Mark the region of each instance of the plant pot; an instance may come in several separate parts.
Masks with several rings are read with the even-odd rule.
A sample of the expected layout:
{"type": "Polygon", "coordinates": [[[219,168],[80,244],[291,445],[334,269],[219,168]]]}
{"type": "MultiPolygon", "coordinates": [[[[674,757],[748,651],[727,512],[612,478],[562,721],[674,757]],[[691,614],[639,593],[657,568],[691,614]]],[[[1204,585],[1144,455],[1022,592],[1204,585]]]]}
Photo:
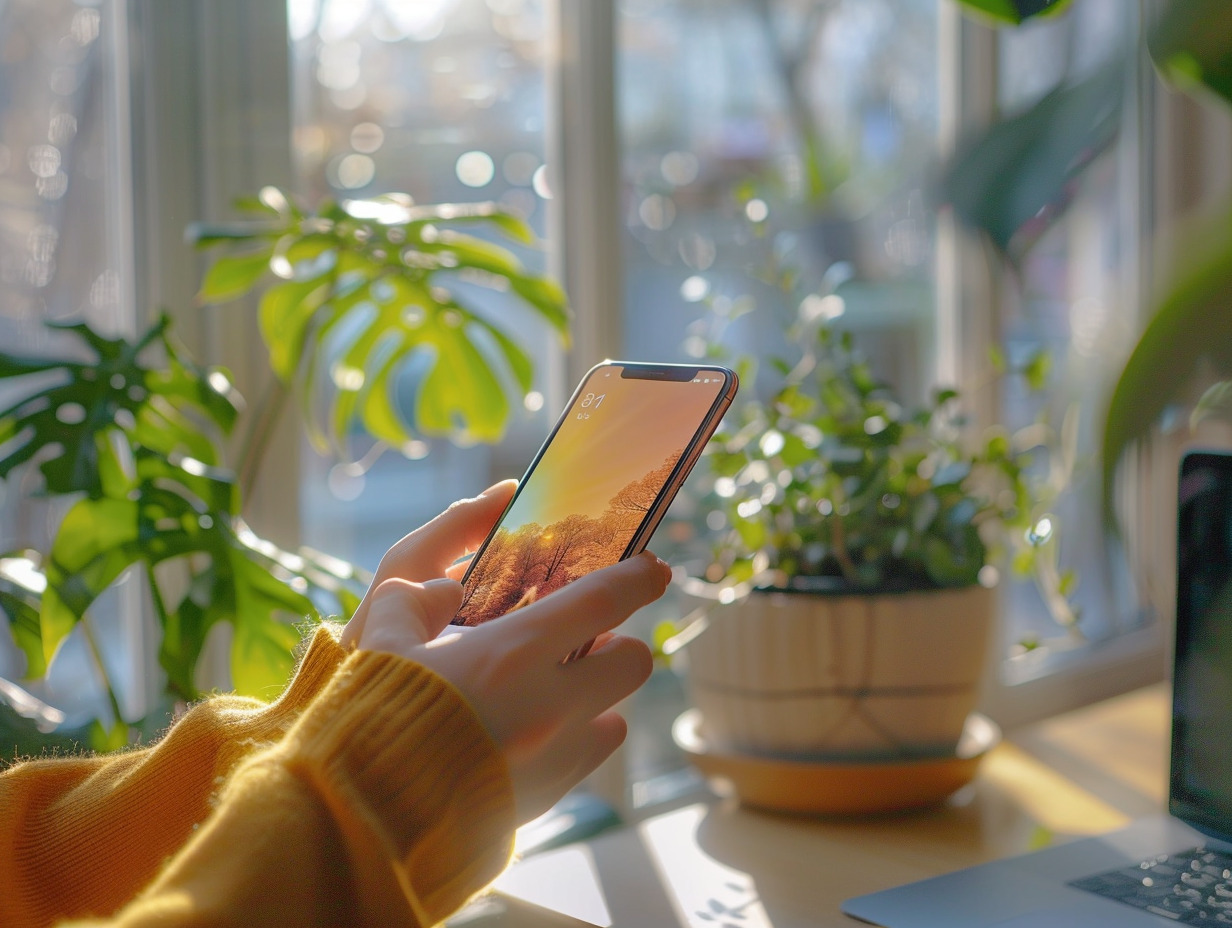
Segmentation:
{"type": "Polygon", "coordinates": [[[744,601],[711,609],[706,626],[684,649],[688,686],[694,706],[700,710],[705,738],[719,749],[773,757],[824,760],[886,760],[951,755],[977,702],[986,667],[994,599],[990,589],[973,587],[904,593],[838,595],[775,591],[751,593],[744,601]]]}

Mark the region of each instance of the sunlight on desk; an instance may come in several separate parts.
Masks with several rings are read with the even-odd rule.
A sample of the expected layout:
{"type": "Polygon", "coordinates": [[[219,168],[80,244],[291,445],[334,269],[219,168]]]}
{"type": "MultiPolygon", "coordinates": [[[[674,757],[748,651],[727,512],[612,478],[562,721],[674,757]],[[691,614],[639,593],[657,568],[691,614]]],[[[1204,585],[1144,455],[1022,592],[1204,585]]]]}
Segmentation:
{"type": "Polygon", "coordinates": [[[613,923],[591,849],[583,844],[540,853],[517,863],[496,880],[492,887],[499,893],[570,917],[601,928],[609,928],[613,923]]]}
{"type": "Polygon", "coordinates": [[[742,928],[771,928],[772,924],[758,897],[758,890],[752,877],[711,857],[702,850],[697,839],[697,829],[706,815],[706,805],[694,805],[673,813],[651,819],[637,828],[642,844],[649,853],[676,912],[680,925],[692,928],[708,928],[738,920],[742,928]]]}
{"type": "Polygon", "coordinates": [[[985,758],[973,783],[938,805],[908,813],[856,817],[813,817],[757,812],[729,799],[715,799],[664,811],[632,826],[609,830],[588,841],[529,856],[504,875],[487,901],[450,923],[469,928],[520,928],[524,926],[651,928],[852,928],[859,924],[839,911],[841,900],[1055,843],[1114,830],[1139,814],[1163,811],[1166,788],[1168,692],[1160,685],[1012,732],[985,758]]]}

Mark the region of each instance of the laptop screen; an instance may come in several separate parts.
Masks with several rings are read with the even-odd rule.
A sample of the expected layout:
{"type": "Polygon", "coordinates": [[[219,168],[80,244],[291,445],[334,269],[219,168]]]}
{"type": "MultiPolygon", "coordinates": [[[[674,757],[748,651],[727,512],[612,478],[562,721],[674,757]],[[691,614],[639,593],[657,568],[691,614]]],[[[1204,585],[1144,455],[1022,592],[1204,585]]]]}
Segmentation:
{"type": "Polygon", "coordinates": [[[1177,629],[1174,674],[1170,812],[1201,830],[1225,840],[1232,840],[1232,454],[1205,451],[1187,453],[1181,463],[1178,499],[1177,629]]]}

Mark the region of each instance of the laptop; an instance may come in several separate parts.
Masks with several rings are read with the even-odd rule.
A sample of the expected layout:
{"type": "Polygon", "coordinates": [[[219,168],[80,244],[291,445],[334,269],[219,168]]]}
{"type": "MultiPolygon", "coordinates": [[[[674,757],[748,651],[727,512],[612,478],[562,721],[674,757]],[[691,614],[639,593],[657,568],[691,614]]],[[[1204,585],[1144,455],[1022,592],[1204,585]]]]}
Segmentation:
{"type": "Polygon", "coordinates": [[[1173,662],[1173,714],[1168,814],[1141,819],[1121,831],[958,871],[950,874],[847,900],[841,908],[849,916],[888,928],[1132,928],[1168,925],[1232,925],[1232,454],[1197,450],[1183,456],[1179,482],[1176,641],[1173,662]]]}

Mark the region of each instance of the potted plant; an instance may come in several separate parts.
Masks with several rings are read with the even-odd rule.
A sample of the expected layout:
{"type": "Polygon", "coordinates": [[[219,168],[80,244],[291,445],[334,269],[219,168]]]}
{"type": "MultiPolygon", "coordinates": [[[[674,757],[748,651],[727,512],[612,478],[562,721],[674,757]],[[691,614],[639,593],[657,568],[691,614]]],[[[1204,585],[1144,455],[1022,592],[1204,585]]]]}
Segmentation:
{"type": "MultiPolygon", "coordinates": [[[[1015,435],[994,427],[972,440],[955,389],[939,389],[919,408],[910,408],[872,371],[849,332],[836,331],[813,298],[804,300],[786,335],[800,353],[794,362],[775,361],[778,381],[768,394],[748,400],[715,437],[707,454],[713,479],[713,505],[724,521],[704,580],[686,581],[686,590],[713,599],[703,618],[672,638],[665,650],[683,651],[691,697],[702,716],[706,739],[717,748],[748,754],[818,759],[902,759],[952,754],[979,694],[988,661],[995,587],[1003,566],[1033,575],[1055,618],[1077,636],[1077,616],[1068,599],[1076,577],[1058,568],[1056,519],[1048,511],[1060,482],[1040,472],[1038,456],[1051,431],[1041,424],[1015,435]]],[[[1047,360],[1041,355],[1022,372],[1034,384],[1043,380],[1047,360]]]]}
{"type": "Polygon", "coordinates": [[[165,727],[172,704],[197,699],[216,681],[201,682],[197,668],[208,633],[219,623],[232,626],[228,686],[245,695],[265,695],[285,683],[305,624],[353,611],[368,579],[357,567],[311,549],[281,550],[245,524],[242,503],[261,463],[273,420],[292,395],[319,450],[343,457],[357,441],[366,455],[407,447],[420,435],[492,442],[501,438],[510,416],[509,395],[530,390],[535,368],[506,320],[494,319],[472,304],[475,285],[506,292],[566,338],[567,314],[563,292],[550,278],[529,270],[497,238],[533,245],[534,236],[526,222],[489,204],[416,205],[402,194],[304,208],[274,187],[240,203],[245,221],[192,230],[199,245],[226,249],[204,276],[199,301],[218,304],[260,289],[259,315],[277,386],[248,413],[224,370],[198,367],[172,336],[166,316],[134,339],[107,337],[82,324],[55,327],[54,353],[31,358],[0,350],[0,381],[17,399],[0,412],[0,479],[63,507],[50,544],[0,554],[0,605],[26,663],[21,682],[0,679],[0,731],[28,752],[67,739],[110,750],[165,727]],[[164,699],[145,719],[126,718],[95,639],[88,610],[128,574],[140,583],[161,636],[154,673],[165,680],[164,699]],[[95,720],[65,733],[63,713],[44,702],[46,674],[69,634],[82,635],[107,701],[95,720]],[[421,368],[412,404],[398,404],[395,380],[417,358],[421,368]],[[227,439],[246,421],[237,453],[227,439]]]}

